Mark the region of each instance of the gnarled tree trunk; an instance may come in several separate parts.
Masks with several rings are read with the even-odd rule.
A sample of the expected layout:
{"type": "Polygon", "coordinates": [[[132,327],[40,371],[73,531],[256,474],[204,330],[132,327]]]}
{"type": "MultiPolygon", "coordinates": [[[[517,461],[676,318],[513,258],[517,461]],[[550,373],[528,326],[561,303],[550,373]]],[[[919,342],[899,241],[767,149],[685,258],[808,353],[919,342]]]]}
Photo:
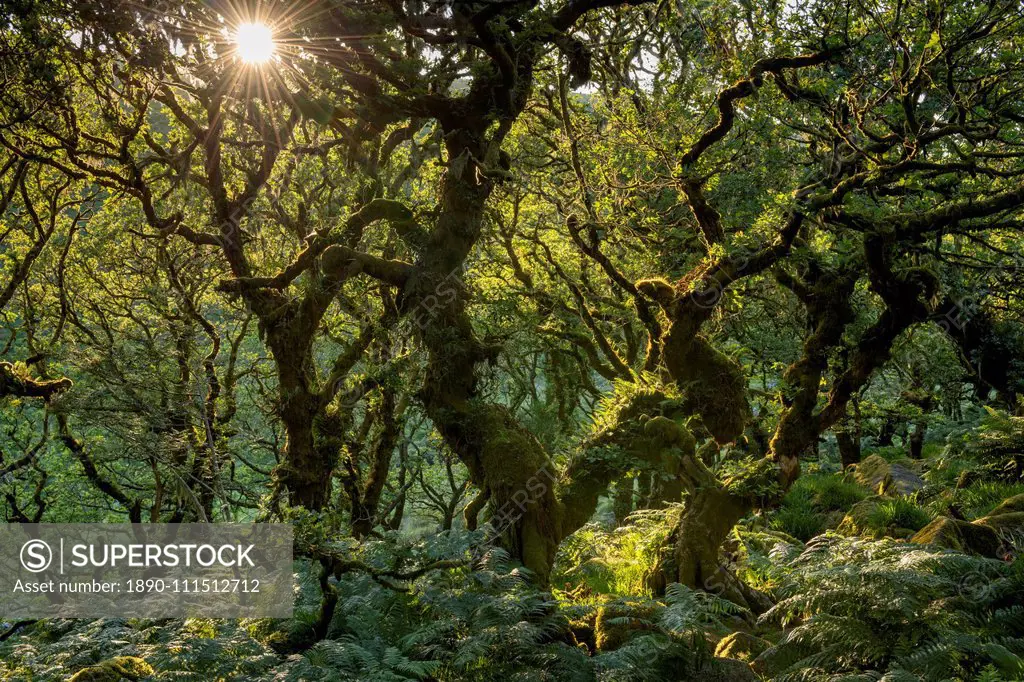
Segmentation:
{"type": "Polygon", "coordinates": [[[329,438],[328,434],[335,431],[331,417],[325,414],[325,408],[313,379],[311,352],[314,329],[293,319],[291,326],[282,322],[267,331],[267,341],[276,362],[279,386],[278,412],[286,433],[285,458],[277,470],[278,483],[288,492],[290,504],[313,510],[323,509],[329,502],[332,477],[341,441],[340,437],[329,438]]]}

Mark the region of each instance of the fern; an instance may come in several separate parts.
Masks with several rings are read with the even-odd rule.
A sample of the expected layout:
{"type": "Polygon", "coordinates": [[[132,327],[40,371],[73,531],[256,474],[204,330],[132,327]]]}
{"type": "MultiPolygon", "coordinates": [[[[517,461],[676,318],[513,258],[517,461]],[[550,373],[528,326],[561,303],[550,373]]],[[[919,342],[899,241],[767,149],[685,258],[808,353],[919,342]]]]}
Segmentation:
{"type": "Polygon", "coordinates": [[[815,539],[789,566],[789,578],[780,591],[781,600],[761,618],[762,624],[774,622],[789,626],[779,647],[810,652],[788,667],[781,679],[796,679],[814,669],[827,674],[870,672],[928,680],[975,675],[990,664],[1008,676],[1024,672],[1024,616],[1022,567],[951,552],[938,552],[888,540],[870,541],[828,534],[815,539]]]}

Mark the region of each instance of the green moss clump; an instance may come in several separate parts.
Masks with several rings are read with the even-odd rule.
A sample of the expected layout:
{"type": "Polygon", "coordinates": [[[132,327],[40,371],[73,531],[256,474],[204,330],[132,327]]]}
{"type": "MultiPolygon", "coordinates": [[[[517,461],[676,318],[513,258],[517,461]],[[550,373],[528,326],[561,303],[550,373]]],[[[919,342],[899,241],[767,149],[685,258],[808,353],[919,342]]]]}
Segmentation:
{"type": "Polygon", "coordinates": [[[595,629],[596,617],[596,613],[590,612],[583,617],[569,620],[569,626],[574,638],[578,644],[586,647],[588,651],[592,651],[596,650],[596,634],[595,629]]]}
{"type": "Polygon", "coordinates": [[[687,409],[698,414],[704,426],[719,444],[737,441],[742,435],[750,414],[746,391],[747,380],[741,366],[731,358],[718,350],[706,339],[698,335],[684,346],[667,341],[665,348],[665,360],[671,374],[685,394],[685,402],[687,409]]]}
{"type": "Polygon", "coordinates": [[[738,631],[730,634],[721,640],[716,647],[715,656],[721,658],[737,659],[743,661],[750,661],[754,659],[770,647],[771,643],[764,639],[742,631],[738,631]]]}
{"type": "Polygon", "coordinates": [[[649,602],[644,603],[614,602],[602,606],[598,611],[594,629],[596,645],[599,651],[612,651],[622,646],[637,632],[649,630],[651,621],[655,613],[655,607],[649,602]]]}
{"type": "Polygon", "coordinates": [[[993,529],[1003,538],[1017,538],[1024,537],[1024,512],[1008,512],[1004,513],[990,515],[974,522],[974,525],[983,525],[993,529]]]}
{"type": "Polygon", "coordinates": [[[868,531],[870,518],[877,508],[880,502],[880,498],[875,497],[866,499],[852,506],[837,528],[837,532],[843,535],[850,536],[862,535],[868,531]]]}
{"type": "Polygon", "coordinates": [[[83,669],[74,674],[68,682],[120,682],[123,678],[134,682],[155,673],[154,669],[143,659],[132,656],[120,656],[83,669]]]}
{"type": "Polygon", "coordinates": [[[672,302],[676,296],[675,288],[666,280],[659,278],[651,278],[637,281],[635,284],[636,288],[643,294],[656,301],[660,304],[666,306],[672,302]]]}
{"type": "Polygon", "coordinates": [[[856,466],[854,476],[858,483],[881,494],[901,494],[906,495],[922,488],[925,484],[920,475],[909,466],[909,459],[906,463],[888,461],[876,453],[867,457],[856,466]]]}
{"type": "Polygon", "coordinates": [[[876,453],[865,458],[856,466],[855,477],[860,484],[877,491],[881,487],[885,487],[889,480],[890,472],[890,463],[876,453]]]}
{"type": "Polygon", "coordinates": [[[737,440],[742,434],[749,417],[749,408],[746,397],[746,377],[738,363],[716,349],[704,339],[695,339],[691,360],[694,364],[695,382],[690,393],[693,398],[704,425],[719,444],[737,440]]]}
{"type": "Polygon", "coordinates": [[[681,438],[682,429],[675,421],[663,416],[655,416],[646,422],[643,428],[645,435],[653,440],[667,445],[672,444],[681,438]]]}
{"type": "Polygon", "coordinates": [[[939,517],[911,537],[910,541],[917,544],[928,544],[944,548],[973,553],[993,558],[999,555],[1001,544],[998,534],[994,529],[982,524],[971,523],[946,517],[939,517]]]}

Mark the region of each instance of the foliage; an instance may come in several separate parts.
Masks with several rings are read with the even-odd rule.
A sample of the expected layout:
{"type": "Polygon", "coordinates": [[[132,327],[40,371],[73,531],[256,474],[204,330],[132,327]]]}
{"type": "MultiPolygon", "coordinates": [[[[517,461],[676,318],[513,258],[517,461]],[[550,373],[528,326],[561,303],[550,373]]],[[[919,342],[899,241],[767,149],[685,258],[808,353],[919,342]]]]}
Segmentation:
{"type": "MultiPolygon", "coordinates": [[[[703,635],[709,631],[721,634],[728,631],[730,619],[744,614],[744,610],[725,600],[705,592],[695,591],[678,584],[670,584],[667,589],[663,602],[628,602],[626,614],[608,620],[608,626],[625,626],[637,633],[617,649],[599,656],[595,662],[601,680],[651,681],[668,679],[676,675],[696,675],[710,663],[712,656],[703,635]]],[[[615,603],[603,606],[610,609],[615,603]]]]}
{"type": "Polygon", "coordinates": [[[808,504],[797,503],[784,504],[778,511],[774,513],[770,522],[773,529],[780,530],[802,541],[806,541],[816,536],[824,530],[825,520],[819,512],[808,504]]]}
{"type": "Polygon", "coordinates": [[[895,498],[880,501],[867,518],[867,526],[880,534],[891,529],[908,529],[914,531],[920,530],[931,521],[932,516],[912,498],[905,496],[900,496],[895,498]]]}
{"type": "Polygon", "coordinates": [[[648,594],[647,577],[654,568],[658,555],[679,512],[678,508],[670,507],[665,509],[637,511],[626,518],[624,525],[609,529],[597,524],[588,524],[567,539],[560,548],[553,577],[554,585],[578,598],[593,595],[611,595],[620,596],[648,594]]]}
{"type": "Polygon", "coordinates": [[[953,490],[933,503],[940,510],[956,507],[971,521],[985,516],[1006,499],[1024,494],[1024,483],[1020,482],[1009,483],[1000,481],[991,481],[979,480],[966,487],[953,490]]]}
{"type": "MultiPolygon", "coordinates": [[[[156,670],[152,680],[331,680],[461,680],[531,679],[578,680],[657,679],[683,663],[695,671],[711,657],[704,643],[705,631],[727,632],[729,620],[743,611],[725,600],[677,585],[671,585],[663,601],[631,602],[636,613],[649,615],[612,619],[612,626],[631,620],[640,636],[616,651],[594,657],[565,641],[569,621],[552,594],[537,590],[499,549],[485,556],[473,571],[438,571],[414,582],[410,593],[387,589],[364,574],[348,574],[334,584],[339,593],[338,608],[327,637],[300,654],[280,655],[269,646],[275,626],[265,621],[221,621],[208,619],[181,621],[44,621],[32,627],[17,643],[0,644],[0,674],[12,680],[22,673],[42,682],[65,679],[67,671],[117,656],[140,656],[156,670]]],[[[564,611],[592,611],[594,607],[565,607],[564,611]]]]}
{"type": "Polygon", "coordinates": [[[1011,679],[1024,673],[1024,605],[1021,601],[1024,572],[1019,561],[1012,565],[951,552],[936,552],[886,539],[871,541],[824,534],[811,543],[789,565],[789,579],[780,592],[781,600],[761,620],[790,626],[778,647],[799,653],[779,679],[825,679],[829,674],[867,672],[895,675],[912,675],[925,679],[971,678],[990,665],[1011,679]]]}
{"type": "Polygon", "coordinates": [[[868,492],[849,477],[825,474],[802,476],[789,491],[783,503],[799,504],[805,501],[819,512],[844,511],[866,497],[868,492]]]}
{"type": "Polygon", "coordinates": [[[845,511],[867,496],[868,492],[849,477],[830,474],[816,474],[801,477],[788,492],[779,509],[771,515],[771,526],[803,541],[809,540],[823,531],[826,524],[825,513],[845,511]]]}

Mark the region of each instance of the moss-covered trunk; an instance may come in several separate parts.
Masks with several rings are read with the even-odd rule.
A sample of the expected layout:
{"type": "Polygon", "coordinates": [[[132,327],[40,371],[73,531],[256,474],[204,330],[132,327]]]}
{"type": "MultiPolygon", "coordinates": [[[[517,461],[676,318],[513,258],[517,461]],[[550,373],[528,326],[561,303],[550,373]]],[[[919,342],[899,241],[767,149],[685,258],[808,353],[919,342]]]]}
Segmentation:
{"type": "Polygon", "coordinates": [[[492,188],[474,159],[486,157],[480,144],[452,137],[449,141],[449,154],[467,161],[451,166],[443,179],[441,210],[425,249],[402,294],[403,313],[413,322],[428,353],[428,363],[420,396],[428,415],[449,447],[469,469],[473,483],[489,494],[491,521],[503,546],[544,582],[550,573],[560,536],[560,507],[554,495],[554,468],[542,446],[505,408],[482,401],[477,393],[476,367],[498,351],[486,347],[477,339],[466,311],[467,291],[460,278],[462,265],[481,233],[484,206],[492,188]]]}
{"type": "Polygon", "coordinates": [[[374,445],[371,457],[370,468],[365,484],[355,494],[350,493],[352,532],[355,537],[363,538],[369,535],[378,522],[380,501],[389,474],[393,454],[401,427],[400,414],[403,409],[397,404],[394,387],[384,386],[381,391],[380,419],[381,423],[381,431],[374,445]]]}
{"type": "Polygon", "coordinates": [[[324,407],[313,380],[311,353],[312,332],[297,323],[289,327],[283,325],[267,332],[267,342],[275,359],[279,385],[278,414],[284,427],[286,438],[283,460],[276,471],[277,483],[288,495],[290,504],[313,510],[323,509],[329,503],[333,471],[338,453],[326,443],[318,444],[317,431],[323,429],[324,407]]]}
{"type": "MultiPolygon", "coordinates": [[[[751,510],[751,503],[727,490],[705,466],[693,449],[681,462],[679,481],[681,489],[688,493],[679,521],[672,533],[659,565],[651,575],[651,586],[658,593],[670,582],[677,582],[690,587],[714,592],[741,604],[746,604],[741,584],[721,566],[719,555],[721,546],[737,522],[751,510]]],[[[666,310],[673,318],[664,342],[664,361],[671,377],[685,393],[687,410],[698,414],[703,427],[719,445],[740,439],[750,414],[745,373],[739,364],[716,349],[710,341],[697,332],[707,315],[707,307],[666,306],[666,310]]]]}
{"type": "Polygon", "coordinates": [[[317,447],[314,424],[317,415],[313,398],[307,394],[293,395],[281,400],[280,414],[286,435],[285,459],[277,471],[280,484],[288,493],[291,504],[314,510],[323,509],[330,500],[331,482],[336,456],[325,456],[323,449],[317,447]]]}
{"type": "Polygon", "coordinates": [[[841,466],[844,471],[849,467],[860,462],[861,457],[861,453],[859,437],[857,435],[844,427],[835,431],[840,458],[841,466]]]}
{"type": "Polygon", "coordinates": [[[613,512],[616,524],[620,526],[624,524],[626,519],[632,512],[634,508],[634,490],[636,477],[631,475],[621,479],[616,483],[613,501],[613,512]]]}
{"type": "Polygon", "coordinates": [[[719,551],[734,527],[751,509],[751,504],[720,486],[714,485],[696,491],[688,500],[673,534],[673,554],[665,572],[673,581],[692,588],[705,590],[746,606],[747,601],[739,582],[721,563],[719,551]]]}
{"type": "Polygon", "coordinates": [[[927,421],[923,419],[914,422],[914,429],[909,438],[909,450],[910,458],[915,459],[921,459],[923,455],[923,449],[927,428],[927,421]]]}

